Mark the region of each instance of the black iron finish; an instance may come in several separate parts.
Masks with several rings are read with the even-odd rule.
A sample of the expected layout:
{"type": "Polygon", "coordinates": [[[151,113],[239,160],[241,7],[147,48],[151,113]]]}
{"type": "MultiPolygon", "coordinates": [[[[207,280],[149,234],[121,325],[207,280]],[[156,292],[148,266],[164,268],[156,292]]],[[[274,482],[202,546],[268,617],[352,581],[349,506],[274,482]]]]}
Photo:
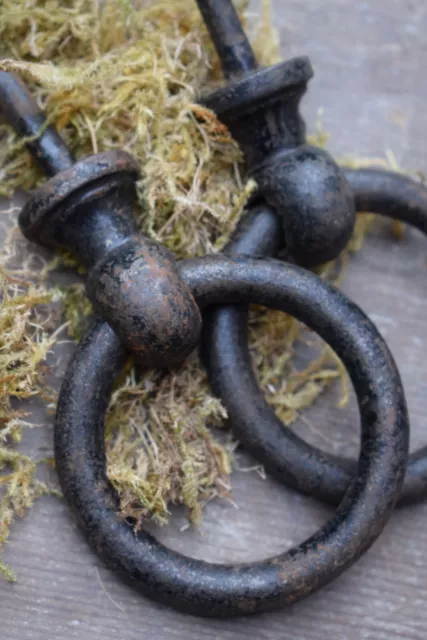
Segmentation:
{"type": "Polygon", "coordinates": [[[109,323],[128,347],[133,350],[145,365],[166,367],[180,362],[193,350],[199,339],[201,324],[199,311],[192,295],[179,276],[174,259],[166,248],[139,234],[134,218],[134,212],[138,206],[135,184],[139,174],[138,163],[131,155],[118,151],[108,151],[75,162],[58,133],[53,127],[46,127],[45,118],[20,80],[12,74],[0,71],[0,109],[19,133],[33,136],[28,142],[28,147],[42,167],[53,177],[33,193],[19,216],[20,229],[28,239],[50,247],[68,248],[87,268],[89,273],[86,284],[88,294],[95,308],[109,323]],[[147,361],[147,342],[150,346],[149,357],[147,361]]]}
{"type": "MultiPolygon", "coordinates": [[[[56,465],[64,496],[92,548],[107,564],[149,597],[183,611],[202,616],[237,616],[272,610],[294,602],[310,594],[336,577],[360,557],[379,535],[389,516],[401,487],[406,465],[408,442],[408,417],[399,375],[387,346],[367,317],[338,291],[307,271],[278,261],[211,256],[181,263],[179,272],[201,306],[234,302],[263,304],[291,313],[320,334],[343,360],[350,374],[359,402],[362,424],[362,444],[357,474],[333,517],[312,537],[281,555],[251,564],[217,565],[186,557],[165,547],[145,531],[134,532],[132,525],[118,515],[118,497],[106,477],[104,445],[104,416],[113,384],[126,357],[126,351],[110,327],[98,320],[80,344],[69,366],[59,398],[55,428],[55,447],[56,465]]],[[[264,216],[265,225],[269,215],[264,216]]]]}
{"type": "Polygon", "coordinates": [[[350,188],[338,166],[326,151],[307,144],[305,140],[305,125],[299,113],[299,103],[314,72],[308,58],[296,58],[268,68],[257,68],[255,58],[241,25],[231,0],[198,0],[198,4],[221,59],[225,74],[234,78],[230,84],[203,99],[203,104],[215,112],[228,127],[244,152],[248,173],[258,184],[256,199],[267,201],[281,216],[288,253],[299,265],[314,266],[337,257],[348,241],[353,230],[355,211],[350,188]]]}
{"type": "MultiPolygon", "coordinates": [[[[234,432],[247,450],[263,463],[267,471],[280,481],[304,493],[335,505],[341,501],[356,472],[356,463],[324,452],[306,443],[295,433],[283,425],[265,399],[252,370],[247,333],[247,310],[243,307],[232,306],[213,309],[204,315],[204,359],[213,389],[225,405],[234,432]]],[[[376,169],[346,170],[345,175],[354,192],[357,210],[378,213],[412,225],[427,234],[427,188],[403,175],[376,169]]],[[[243,218],[226,250],[226,254],[276,255],[280,223],[271,210],[252,211],[243,218]]],[[[427,498],[427,446],[410,455],[404,484],[399,500],[399,506],[427,498]]]]}
{"type": "MultiPolygon", "coordinates": [[[[97,321],[77,349],[61,390],[55,427],[56,466],[64,495],[92,547],[107,563],[152,598],[191,613],[208,616],[229,616],[267,611],[297,601],[332,580],[359,558],[380,534],[391,513],[402,484],[408,453],[408,417],[399,375],[386,345],[367,317],[335,289],[299,267],[270,260],[213,256],[177,264],[166,248],[138,235],[132,213],[136,204],[137,162],[122,151],[99,154],[74,163],[54,128],[46,128],[29,139],[28,146],[53,177],[33,194],[20,215],[20,226],[27,237],[48,246],[69,248],[88,268],[87,290],[97,310],[109,323],[97,321]],[[183,360],[198,340],[200,321],[199,305],[259,303],[291,313],[317,332],[332,346],[349,371],[358,398],[362,425],[362,444],[359,465],[334,517],[311,538],[282,555],[252,565],[224,566],[193,560],[168,550],[145,532],[134,533],[131,524],[118,516],[118,497],[106,478],[103,438],[104,416],[113,384],[129,349],[136,351],[146,366],[163,366],[183,360]]],[[[310,196],[321,182],[333,210],[344,191],[354,211],[349,185],[334,168],[334,176],[320,168],[330,166],[320,152],[301,145],[296,151],[280,152],[282,165],[291,177],[297,162],[297,187],[288,184],[295,199],[310,196]],[[327,173],[333,184],[323,182],[327,173]]],[[[283,229],[275,210],[264,204],[255,209],[240,224],[229,250],[273,254],[290,239],[288,227],[283,229]]],[[[0,89],[5,113],[20,133],[43,125],[43,117],[18,79],[8,74],[0,74],[0,89]]],[[[314,210],[308,197],[308,209],[302,206],[306,224],[314,210]]]]}

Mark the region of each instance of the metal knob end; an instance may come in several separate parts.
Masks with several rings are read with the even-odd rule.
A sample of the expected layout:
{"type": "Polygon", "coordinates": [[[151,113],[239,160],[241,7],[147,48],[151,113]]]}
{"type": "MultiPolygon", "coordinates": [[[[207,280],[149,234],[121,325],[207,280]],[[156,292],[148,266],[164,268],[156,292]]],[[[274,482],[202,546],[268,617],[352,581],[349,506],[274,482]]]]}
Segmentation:
{"type": "Polygon", "coordinates": [[[283,222],[285,250],[295,262],[303,266],[310,267],[335,259],[345,247],[351,236],[355,221],[355,206],[353,192],[342,172],[328,153],[318,148],[308,145],[302,145],[291,151],[285,151],[268,158],[264,163],[251,172],[258,185],[258,195],[274,208],[283,222]]]}
{"type": "Polygon", "coordinates": [[[139,361],[150,367],[168,367],[182,362],[191,352],[199,341],[201,329],[201,318],[199,309],[190,290],[180,277],[175,261],[171,253],[163,246],[143,236],[135,236],[112,251],[91,270],[86,284],[88,292],[96,310],[110,325],[116,332],[122,341],[136,354],[139,361]]]}

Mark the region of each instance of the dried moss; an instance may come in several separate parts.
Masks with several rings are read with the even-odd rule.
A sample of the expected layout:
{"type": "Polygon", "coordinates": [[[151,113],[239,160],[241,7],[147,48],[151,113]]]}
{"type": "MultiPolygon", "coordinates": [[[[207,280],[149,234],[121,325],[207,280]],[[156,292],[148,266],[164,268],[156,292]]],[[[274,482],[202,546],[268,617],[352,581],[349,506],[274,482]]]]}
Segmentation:
{"type": "MultiPolygon", "coordinates": [[[[142,231],[168,246],[180,258],[219,250],[232,230],[254,185],[242,181],[240,150],[213,114],[196,103],[200,92],[208,91],[222,80],[219,66],[194,0],[155,0],[136,9],[126,0],[107,0],[101,4],[90,0],[3,0],[0,6],[0,68],[20,73],[77,157],[112,148],[126,149],[139,159],[144,174],[139,186],[141,208],[138,222],[142,231]]],[[[185,504],[192,522],[200,520],[203,504],[214,497],[230,493],[231,447],[218,443],[210,427],[224,425],[226,411],[212,395],[196,355],[192,357],[181,371],[170,375],[158,372],[139,372],[129,364],[116,388],[107,417],[106,438],[109,477],[120,494],[123,513],[141,519],[148,516],[163,524],[168,520],[168,503],[185,504]]],[[[34,267],[34,256],[28,253],[24,263],[16,246],[18,235],[11,233],[1,256],[0,361],[0,466],[3,491],[0,506],[0,549],[7,538],[14,515],[20,515],[48,488],[36,479],[36,463],[13,448],[31,418],[25,415],[25,397],[46,395],[43,363],[55,340],[51,314],[60,304],[71,335],[78,340],[91,309],[82,285],[74,285],[63,291],[48,289],[45,276],[59,263],[70,264],[70,257],[59,256],[53,264],[34,267]]],[[[282,314],[255,310],[250,319],[251,348],[259,378],[279,416],[288,424],[316,399],[333,379],[342,378],[344,404],[348,390],[342,366],[328,349],[322,347],[313,361],[304,371],[296,371],[292,360],[296,343],[304,338],[300,324],[282,314]]],[[[43,177],[22,143],[6,124],[0,124],[0,194],[10,196],[18,189],[31,190],[43,177]]],[[[268,2],[263,2],[261,22],[252,40],[261,61],[267,64],[278,60],[278,40],[269,20],[268,2]]],[[[352,248],[356,250],[370,220],[359,222],[352,248]]],[[[0,572],[12,579],[12,573],[0,563],[0,572]]],[[[327,266],[322,271],[325,278],[335,271],[327,266]]],[[[317,142],[326,142],[320,131],[317,142]]]]}
{"type": "MultiPolygon", "coordinates": [[[[24,429],[35,427],[26,419],[30,420],[21,401],[36,395],[43,395],[42,386],[43,364],[49,351],[55,342],[55,333],[46,333],[44,329],[49,323],[49,315],[45,307],[53,302],[54,295],[38,286],[21,279],[12,279],[1,269],[0,274],[0,470],[0,552],[9,534],[10,526],[16,514],[22,516],[38,497],[54,490],[36,478],[37,466],[45,461],[33,460],[16,450],[16,444],[21,441],[24,429]]],[[[14,572],[2,562],[0,553],[0,573],[10,580],[14,579],[14,572]]]]}

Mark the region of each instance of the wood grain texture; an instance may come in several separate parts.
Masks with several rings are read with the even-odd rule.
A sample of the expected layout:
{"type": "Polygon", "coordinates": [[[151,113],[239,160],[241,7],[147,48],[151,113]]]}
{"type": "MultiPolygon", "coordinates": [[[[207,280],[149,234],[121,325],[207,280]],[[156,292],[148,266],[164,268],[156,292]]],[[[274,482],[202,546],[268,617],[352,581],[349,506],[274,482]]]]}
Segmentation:
{"type": "MultiPolygon", "coordinates": [[[[344,640],[421,640],[427,636],[427,573],[425,558],[427,504],[398,511],[375,546],[353,568],[321,592],[283,612],[235,621],[199,620],[172,612],[143,598],[124,585],[91,554],[63,504],[56,499],[42,499],[27,518],[17,523],[5,554],[19,575],[15,586],[0,582],[0,638],[6,640],[108,640],[183,639],[232,640],[245,639],[318,640],[325,638],[344,640]]],[[[427,171],[427,88],[425,77],[427,6],[423,0],[330,0],[326,3],[319,0],[273,0],[276,23],[281,29],[284,56],[310,54],[317,71],[302,109],[311,129],[319,107],[324,107],[324,125],[332,134],[330,148],[338,155],[355,152],[366,155],[381,155],[390,147],[403,166],[427,171]]],[[[353,258],[343,289],[366,309],[390,343],[405,384],[412,421],[412,448],[427,441],[424,423],[427,404],[427,344],[424,325],[427,314],[426,278],[427,242],[417,233],[410,231],[400,243],[393,240],[389,224],[380,225],[359,254],[353,258]]],[[[332,511],[252,472],[236,471],[233,477],[234,499],[240,509],[222,501],[209,505],[201,529],[182,532],[183,514],[176,510],[170,526],[156,533],[173,548],[212,561],[250,561],[278,552],[312,534],[332,511]]],[[[359,433],[357,410],[353,401],[344,411],[336,407],[336,391],[332,391],[308,411],[298,428],[312,443],[343,453],[357,453],[359,433]]],[[[51,417],[36,412],[37,420],[46,423],[44,428],[31,433],[24,446],[32,452],[51,451],[51,417]]],[[[254,462],[241,453],[240,466],[252,466],[254,462]]]]}

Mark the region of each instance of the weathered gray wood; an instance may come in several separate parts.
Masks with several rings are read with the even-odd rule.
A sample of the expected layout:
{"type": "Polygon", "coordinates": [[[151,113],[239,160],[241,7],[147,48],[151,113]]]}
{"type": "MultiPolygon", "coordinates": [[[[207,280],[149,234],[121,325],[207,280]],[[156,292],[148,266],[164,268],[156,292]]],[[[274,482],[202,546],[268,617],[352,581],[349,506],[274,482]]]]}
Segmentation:
{"type": "MultiPolygon", "coordinates": [[[[318,594],[280,613],[236,621],[203,621],[177,614],[141,598],[107,571],[88,550],[63,504],[54,499],[41,500],[29,516],[15,526],[5,557],[17,569],[19,581],[13,586],[0,582],[0,638],[7,640],[94,640],[188,639],[235,640],[242,638],[297,640],[320,640],[326,638],[345,640],[424,640],[427,629],[427,573],[425,562],[427,504],[397,512],[374,548],[352,569],[318,594]]],[[[427,170],[427,124],[425,70],[427,7],[423,0],[329,0],[325,3],[318,0],[274,0],[276,22],[281,28],[284,55],[310,54],[317,72],[303,107],[309,123],[314,123],[317,107],[324,106],[324,126],[332,133],[331,148],[338,154],[353,152],[380,156],[390,147],[404,166],[427,170]]],[[[412,232],[400,243],[392,240],[389,226],[380,227],[353,261],[343,288],[369,312],[389,341],[404,378],[412,420],[412,446],[427,442],[423,419],[427,408],[427,373],[425,323],[427,313],[425,240],[412,232]]],[[[329,514],[330,510],[253,473],[234,473],[234,498],[240,509],[226,503],[211,503],[200,531],[179,531],[185,520],[178,513],[169,527],[158,533],[172,547],[205,559],[220,561],[250,561],[279,551],[311,534],[329,514]]],[[[307,422],[298,427],[314,443],[343,452],[357,452],[359,431],[356,407],[337,409],[333,391],[306,414],[307,422]]],[[[46,428],[31,437],[27,445],[32,449],[51,447],[50,418],[46,418],[46,428]]],[[[242,464],[253,464],[242,456],[242,464]]]]}

